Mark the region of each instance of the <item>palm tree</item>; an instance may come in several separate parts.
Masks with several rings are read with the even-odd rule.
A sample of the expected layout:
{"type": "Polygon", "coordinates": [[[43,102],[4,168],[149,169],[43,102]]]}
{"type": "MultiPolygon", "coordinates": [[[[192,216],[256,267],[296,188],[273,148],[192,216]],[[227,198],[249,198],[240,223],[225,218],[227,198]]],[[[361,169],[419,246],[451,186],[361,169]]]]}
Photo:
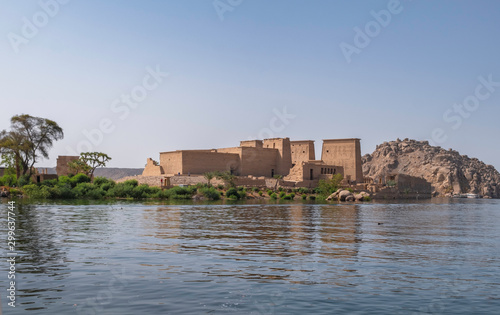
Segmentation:
{"type": "Polygon", "coordinates": [[[211,180],[215,177],[215,173],[213,172],[207,172],[203,174],[203,175],[208,182],[208,185],[210,188],[211,184],[211,180]]]}

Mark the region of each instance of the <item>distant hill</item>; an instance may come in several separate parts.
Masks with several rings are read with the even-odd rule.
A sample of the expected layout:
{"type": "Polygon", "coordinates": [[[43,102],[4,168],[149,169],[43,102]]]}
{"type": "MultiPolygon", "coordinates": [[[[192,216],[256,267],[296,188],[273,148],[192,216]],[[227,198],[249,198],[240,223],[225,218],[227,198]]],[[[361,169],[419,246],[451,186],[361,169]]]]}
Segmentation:
{"type": "MultiPolygon", "coordinates": [[[[141,175],[143,171],[143,168],[97,168],[95,171],[94,176],[96,176],[105,177],[113,180],[117,180],[124,177],[130,176],[141,175]]],[[[56,169],[57,168],[53,167],[51,168],[47,168],[47,172],[50,174],[56,174],[56,169]]],[[[45,169],[46,168],[40,167],[39,170],[45,169]]]]}
{"type": "Polygon", "coordinates": [[[124,177],[130,176],[141,175],[144,169],[145,168],[97,168],[95,171],[94,176],[96,176],[105,177],[110,179],[117,180],[124,177]]]}
{"type": "Polygon", "coordinates": [[[454,150],[446,150],[440,147],[431,146],[427,141],[399,140],[379,144],[375,151],[362,157],[364,177],[379,178],[389,174],[403,174],[425,178],[432,185],[435,196],[465,193],[474,193],[495,198],[500,198],[500,173],[491,165],[487,165],[476,158],[470,158],[454,150]]]}

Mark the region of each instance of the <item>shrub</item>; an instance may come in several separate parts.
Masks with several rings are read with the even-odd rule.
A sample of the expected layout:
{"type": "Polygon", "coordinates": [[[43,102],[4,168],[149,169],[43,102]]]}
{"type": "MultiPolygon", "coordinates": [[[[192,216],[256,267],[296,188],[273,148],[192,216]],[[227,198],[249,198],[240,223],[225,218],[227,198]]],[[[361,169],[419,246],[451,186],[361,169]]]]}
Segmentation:
{"type": "Polygon", "coordinates": [[[270,196],[270,198],[274,200],[278,198],[277,194],[275,193],[271,193],[270,196]]]}
{"type": "Polygon", "coordinates": [[[52,187],[56,186],[59,182],[58,183],[58,179],[53,179],[49,180],[45,180],[40,183],[40,185],[51,187],[52,187]]]}
{"type": "Polygon", "coordinates": [[[167,192],[167,190],[163,190],[159,189],[158,191],[153,193],[150,195],[152,198],[167,199],[169,198],[169,196],[167,192]]]}
{"type": "Polygon", "coordinates": [[[262,196],[264,194],[262,193],[264,192],[260,191],[258,192],[259,196],[262,196]]]}
{"type": "Polygon", "coordinates": [[[132,190],[130,196],[136,199],[140,199],[147,198],[149,193],[149,186],[145,184],[140,184],[142,185],[134,186],[132,190]]]}
{"type": "Polygon", "coordinates": [[[162,189],[158,187],[153,187],[155,186],[151,187],[150,185],[148,192],[148,197],[151,198],[157,198],[154,196],[157,196],[162,190],[162,189]]]}
{"type": "Polygon", "coordinates": [[[284,195],[282,198],[282,199],[287,200],[291,200],[294,199],[290,196],[292,195],[284,195]]]}
{"type": "Polygon", "coordinates": [[[69,177],[65,175],[61,176],[59,176],[58,181],[59,185],[64,184],[62,185],[66,184],[71,185],[71,182],[70,177],[69,177]]]}
{"type": "Polygon", "coordinates": [[[260,192],[260,191],[258,187],[254,187],[252,188],[253,192],[260,192]]]}
{"type": "Polygon", "coordinates": [[[176,199],[191,199],[192,195],[197,191],[196,187],[186,187],[176,186],[174,187],[164,191],[163,195],[167,198],[176,199]]]}
{"type": "Polygon", "coordinates": [[[110,189],[115,186],[115,182],[114,181],[112,182],[105,183],[100,186],[104,191],[108,191],[110,189]]]}
{"type": "Polygon", "coordinates": [[[299,193],[304,194],[305,194],[309,193],[309,189],[304,187],[302,187],[298,189],[299,193]]]}
{"type": "Polygon", "coordinates": [[[219,190],[223,190],[224,189],[224,185],[220,184],[217,186],[218,191],[219,190]]]}
{"type": "MultiPolygon", "coordinates": [[[[22,187],[26,185],[28,185],[32,183],[31,178],[30,176],[26,174],[27,175],[22,175],[17,181],[17,185],[20,187],[22,187]]],[[[55,181],[57,184],[57,179],[52,180],[55,181]]]]}
{"type": "Polygon", "coordinates": [[[220,194],[215,188],[211,187],[205,187],[200,189],[199,188],[199,192],[208,199],[211,200],[219,200],[221,196],[220,195],[220,194]]]}
{"type": "MultiPolygon", "coordinates": [[[[46,186],[39,186],[32,184],[28,185],[23,186],[23,190],[25,194],[28,198],[39,199],[45,199],[50,198],[51,195],[50,188],[46,186]]],[[[12,189],[11,192],[12,194],[12,189]]]]}
{"type": "Polygon", "coordinates": [[[282,198],[287,194],[283,191],[281,191],[279,195],[280,198],[282,198]]]}
{"type": "Polygon", "coordinates": [[[64,186],[59,185],[57,186],[52,188],[51,195],[54,197],[52,198],[68,199],[72,199],[76,198],[76,196],[74,192],[69,185],[62,185],[64,186]]]}
{"type": "Polygon", "coordinates": [[[246,188],[243,186],[238,186],[237,189],[238,191],[242,191],[246,188]]]}
{"type": "Polygon", "coordinates": [[[283,187],[279,187],[278,190],[279,191],[281,192],[285,189],[283,187]]]}
{"type": "Polygon", "coordinates": [[[369,196],[364,196],[363,199],[365,201],[371,201],[371,197],[369,196]]]}
{"type": "Polygon", "coordinates": [[[395,187],[397,183],[396,182],[395,180],[388,180],[386,183],[387,186],[390,187],[395,187]]]}
{"type": "Polygon", "coordinates": [[[272,190],[268,190],[267,192],[268,196],[272,196],[270,195],[274,192],[272,190]]]}
{"type": "Polygon", "coordinates": [[[138,181],[134,179],[130,179],[132,180],[127,180],[123,182],[126,185],[130,185],[134,187],[138,186],[138,181]]]}
{"type": "Polygon", "coordinates": [[[19,189],[14,188],[10,188],[10,191],[9,191],[12,197],[13,196],[18,196],[22,195],[22,191],[19,189]]]}
{"type": "Polygon", "coordinates": [[[74,193],[77,198],[86,198],[88,193],[92,190],[94,189],[94,185],[91,183],[84,182],[77,184],[75,188],[73,190],[74,193]]]}
{"type": "Polygon", "coordinates": [[[17,180],[16,176],[12,174],[10,175],[7,174],[3,176],[2,175],[1,180],[2,184],[5,186],[13,187],[13,186],[17,185],[17,180]]]}
{"type": "Polygon", "coordinates": [[[91,180],[87,175],[83,174],[78,174],[70,178],[70,182],[72,187],[76,187],[78,184],[83,183],[90,183],[91,180]]]}
{"type": "Polygon", "coordinates": [[[93,181],[94,185],[102,187],[105,184],[109,184],[114,183],[114,181],[109,179],[105,177],[95,177],[93,181]]]}
{"type": "Polygon", "coordinates": [[[102,188],[98,187],[94,187],[94,189],[88,191],[86,196],[84,197],[91,199],[101,199],[104,197],[106,193],[102,188]]]}
{"type": "Polygon", "coordinates": [[[134,186],[127,184],[126,185],[124,181],[123,183],[119,183],[115,185],[107,191],[106,196],[111,197],[124,198],[131,197],[132,192],[134,188],[134,186]]]}
{"type": "Polygon", "coordinates": [[[226,198],[233,199],[240,199],[240,195],[239,195],[237,190],[235,188],[231,188],[226,191],[226,198]]]}
{"type": "Polygon", "coordinates": [[[306,194],[302,194],[301,196],[302,200],[306,200],[307,199],[307,195],[306,194]]]}
{"type": "Polygon", "coordinates": [[[343,175],[338,173],[333,175],[331,179],[325,180],[320,180],[318,184],[318,186],[315,190],[315,192],[321,196],[322,198],[326,198],[327,197],[331,194],[338,190],[340,184],[343,179],[343,175]]]}
{"type": "Polygon", "coordinates": [[[314,195],[310,195],[309,198],[309,200],[316,200],[316,196],[314,195]]]}
{"type": "Polygon", "coordinates": [[[295,197],[295,193],[291,193],[290,195],[291,199],[294,199],[295,197]]]}

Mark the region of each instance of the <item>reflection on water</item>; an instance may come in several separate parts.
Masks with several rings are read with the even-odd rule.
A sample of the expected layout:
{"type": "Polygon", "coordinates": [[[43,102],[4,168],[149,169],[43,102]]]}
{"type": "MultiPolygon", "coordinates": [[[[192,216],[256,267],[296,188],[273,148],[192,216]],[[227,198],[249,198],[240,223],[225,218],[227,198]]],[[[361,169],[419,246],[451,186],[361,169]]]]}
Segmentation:
{"type": "MultiPolygon", "coordinates": [[[[18,266],[18,307],[12,313],[33,309],[35,313],[82,314],[193,313],[290,314],[347,312],[376,313],[495,313],[500,305],[500,250],[500,209],[498,201],[467,200],[451,203],[359,204],[284,204],[222,205],[89,204],[85,205],[64,204],[18,205],[18,249],[23,261],[18,266]]],[[[0,231],[5,235],[6,223],[3,215],[0,231]]],[[[2,263],[0,272],[6,272],[7,265],[2,263]]],[[[7,301],[2,296],[4,309],[7,301]]]]}

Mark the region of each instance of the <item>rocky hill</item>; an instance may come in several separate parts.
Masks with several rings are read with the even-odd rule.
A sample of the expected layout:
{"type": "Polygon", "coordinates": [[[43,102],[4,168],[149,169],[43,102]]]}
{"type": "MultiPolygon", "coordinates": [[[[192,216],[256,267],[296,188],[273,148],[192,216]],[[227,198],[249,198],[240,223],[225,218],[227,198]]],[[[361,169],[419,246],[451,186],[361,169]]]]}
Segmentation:
{"type": "MultiPolygon", "coordinates": [[[[94,175],[95,176],[105,177],[113,180],[117,180],[129,176],[141,175],[143,171],[143,168],[109,168],[103,167],[105,168],[96,168],[94,175]]],[[[47,173],[52,174],[56,174],[56,167],[46,168],[40,167],[39,169],[44,170],[42,169],[47,169],[47,173]]]]}
{"type": "Polygon", "coordinates": [[[445,150],[440,147],[430,146],[427,141],[405,140],[386,142],[377,146],[375,151],[362,157],[364,176],[375,179],[382,178],[389,174],[403,174],[425,178],[433,187],[433,196],[443,196],[451,194],[474,193],[494,198],[500,198],[500,173],[491,165],[487,165],[476,158],[470,158],[465,155],[461,155],[455,150],[445,150]]]}

